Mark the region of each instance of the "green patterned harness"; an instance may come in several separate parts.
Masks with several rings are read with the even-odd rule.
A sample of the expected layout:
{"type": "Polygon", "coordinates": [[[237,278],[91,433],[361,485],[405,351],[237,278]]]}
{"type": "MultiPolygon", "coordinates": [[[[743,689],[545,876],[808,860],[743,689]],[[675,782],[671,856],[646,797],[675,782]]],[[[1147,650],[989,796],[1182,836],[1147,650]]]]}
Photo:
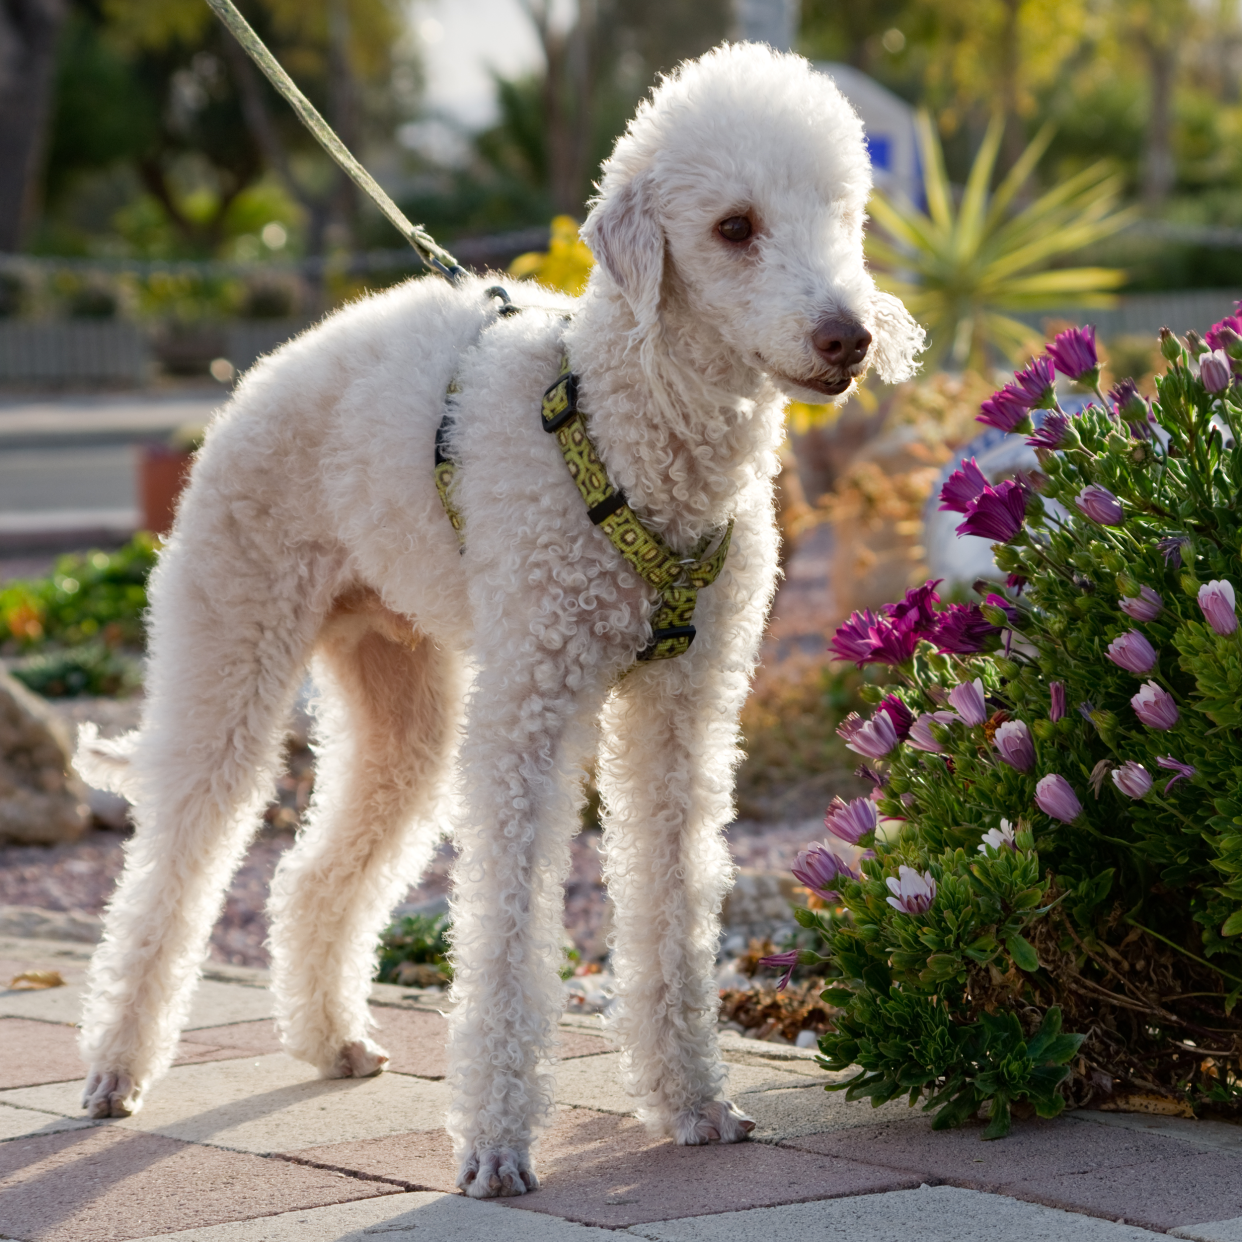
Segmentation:
{"type": "MultiPolygon", "coordinates": [[[[645,527],[631,508],[623,491],[613,486],[586,428],[585,418],[577,406],[577,377],[571,370],[568,357],[563,355],[559,374],[542,399],[541,419],[544,430],[556,436],[570,475],[583,498],[590,521],[601,529],[632,569],[659,595],[652,617],[653,639],[636,657],[641,661],[668,659],[685,653],[696,634],[692,620],[699,590],[712,584],[722,570],[731,540],[733,520],[722,530],[703,536],[688,559],[680,557],[660,536],[645,527]]],[[[463,523],[452,497],[455,463],[448,457],[446,439],[452,416],[451,407],[436,436],[435,480],[444,508],[460,540],[464,541],[463,523]]],[[[451,405],[457,386],[451,384],[447,400],[451,405]]]]}

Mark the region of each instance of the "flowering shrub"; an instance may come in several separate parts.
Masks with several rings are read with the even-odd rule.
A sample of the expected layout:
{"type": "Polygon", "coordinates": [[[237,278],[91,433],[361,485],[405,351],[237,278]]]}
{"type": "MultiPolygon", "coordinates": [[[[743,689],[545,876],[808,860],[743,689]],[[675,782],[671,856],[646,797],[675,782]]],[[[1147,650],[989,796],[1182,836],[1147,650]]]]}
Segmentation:
{"type": "Polygon", "coordinates": [[[833,638],[840,659],[889,665],[900,685],[863,689],[876,711],[846,719],[839,730],[875,789],[865,803],[830,807],[827,842],[800,855],[796,875],[834,909],[798,910],[798,921],[821,936],[823,952],[799,955],[831,976],[823,999],[840,1009],[819,1045],[827,1068],[861,1067],[861,1073],[833,1088],[880,1103],[903,1094],[935,1113],[937,1128],[959,1123],[990,1103],[989,1138],[1007,1133],[1013,1107],[1052,1117],[1065,1106],[1159,1095],[1162,1109],[1237,1109],[1242,1102],[1242,821],[1242,653],[1235,590],[1242,576],[1242,323],[1232,319],[1185,343],[1162,333],[1168,369],[1150,406],[1127,381],[1102,395],[1092,329],[1068,331],[986,405],[980,419],[1028,436],[1042,470],[990,485],[971,461],[953,474],[941,493],[942,507],[962,514],[959,533],[989,535],[1006,586],[975,585],[984,602],[941,606],[934,581],[907,593],[904,601],[852,616],[833,638]],[[1072,417],[1056,404],[1054,367],[1094,392],[1096,401],[1072,417]]]}

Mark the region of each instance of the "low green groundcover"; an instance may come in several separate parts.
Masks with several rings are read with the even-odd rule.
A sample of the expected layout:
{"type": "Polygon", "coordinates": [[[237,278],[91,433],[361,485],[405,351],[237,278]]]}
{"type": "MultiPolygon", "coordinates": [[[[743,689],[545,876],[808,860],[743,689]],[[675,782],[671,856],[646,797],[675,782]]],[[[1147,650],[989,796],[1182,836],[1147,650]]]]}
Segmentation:
{"type": "Polygon", "coordinates": [[[931,1112],[942,1129],[988,1108],[987,1138],[1006,1134],[1013,1110],[1053,1117],[1069,1103],[1236,1115],[1242,1105],[1242,721],[1242,638],[1235,606],[1242,568],[1242,319],[1229,317],[1202,338],[1161,335],[1168,368],[1149,403],[1128,380],[1101,394],[1093,330],[1069,330],[982,407],[981,421],[1028,436],[1041,470],[990,485],[971,459],[947,480],[940,503],[962,515],[959,533],[990,538],[1005,583],[976,583],[984,602],[942,606],[933,581],[907,593],[904,601],[852,616],[833,639],[839,658],[890,667],[893,685],[863,690],[876,711],[848,717],[839,729],[874,788],[872,796],[829,807],[827,840],[801,853],[794,873],[817,897],[797,918],[820,946],[768,958],[770,964],[813,966],[830,977],[823,998],[837,1010],[819,1045],[826,1068],[862,1071],[834,1088],[880,1103],[905,1094],[931,1112]],[[1058,408],[1054,385],[1056,369],[1094,393],[1096,401],[1074,416],[1058,408]]]}

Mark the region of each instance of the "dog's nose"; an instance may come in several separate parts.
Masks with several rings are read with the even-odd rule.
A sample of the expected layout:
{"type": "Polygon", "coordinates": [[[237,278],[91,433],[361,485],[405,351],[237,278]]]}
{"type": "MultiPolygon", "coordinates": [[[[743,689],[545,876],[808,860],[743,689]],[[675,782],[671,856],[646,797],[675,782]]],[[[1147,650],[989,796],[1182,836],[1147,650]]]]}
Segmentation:
{"type": "Polygon", "coordinates": [[[872,335],[856,321],[842,318],[828,317],[818,323],[812,335],[812,343],[815,350],[824,361],[834,368],[848,368],[863,361],[872,341],[872,335]]]}

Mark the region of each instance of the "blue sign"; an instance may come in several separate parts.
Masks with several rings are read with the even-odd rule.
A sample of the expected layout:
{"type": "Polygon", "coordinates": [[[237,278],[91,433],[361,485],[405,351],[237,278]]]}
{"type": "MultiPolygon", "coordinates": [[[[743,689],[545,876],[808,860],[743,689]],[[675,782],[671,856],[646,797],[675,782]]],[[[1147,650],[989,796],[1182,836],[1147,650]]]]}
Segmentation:
{"type": "Polygon", "coordinates": [[[892,142],[890,137],[885,135],[867,135],[865,139],[868,154],[873,167],[886,171],[890,171],[892,167],[892,142]]]}

